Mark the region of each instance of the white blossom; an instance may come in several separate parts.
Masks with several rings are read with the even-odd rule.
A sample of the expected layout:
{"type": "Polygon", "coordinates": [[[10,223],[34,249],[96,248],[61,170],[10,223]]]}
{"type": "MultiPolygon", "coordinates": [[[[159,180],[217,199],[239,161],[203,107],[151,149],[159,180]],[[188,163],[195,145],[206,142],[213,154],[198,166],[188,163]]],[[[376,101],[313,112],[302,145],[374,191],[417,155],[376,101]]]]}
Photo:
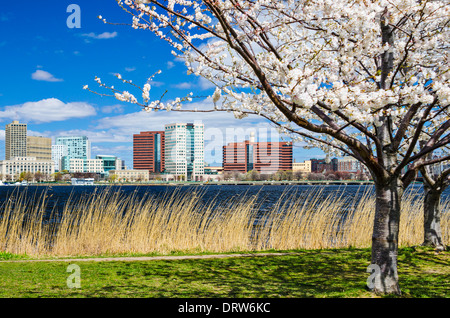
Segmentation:
{"type": "MultiPolygon", "coordinates": [[[[376,133],[376,129],[383,126],[386,116],[392,117],[392,133],[396,133],[404,116],[413,105],[431,105],[436,106],[429,113],[430,118],[420,138],[425,138],[447,119],[438,107],[447,107],[450,101],[449,42],[449,26],[450,6],[448,0],[436,1],[397,0],[362,1],[342,0],[280,1],[258,0],[250,1],[233,1],[225,0],[210,2],[216,11],[212,12],[201,0],[171,0],[167,1],[149,0],[126,0],[119,3],[133,14],[130,22],[134,28],[149,30],[172,47],[171,54],[184,61],[187,73],[202,77],[217,86],[211,97],[215,105],[220,100],[221,106],[214,105],[215,109],[233,112],[238,119],[250,113],[257,114],[297,131],[299,121],[320,127],[340,127],[343,134],[365,144],[367,135],[376,133]],[[382,41],[380,20],[386,9],[389,14],[385,17],[393,28],[394,40],[392,44],[382,41]],[[392,55],[392,66],[388,74],[381,74],[380,65],[384,54],[392,55]],[[220,13],[222,21],[214,15],[220,13]]],[[[142,105],[147,112],[154,109],[179,110],[192,100],[192,94],[164,104],[156,100],[150,101],[150,85],[142,87],[142,105]]],[[[348,147],[336,138],[328,139],[314,133],[318,140],[301,138],[312,145],[323,148],[320,142],[327,141],[323,144],[348,147]]],[[[412,135],[414,127],[425,113],[425,106],[421,106],[412,118],[405,136],[412,135]]],[[[122,101],[137,103],[136,99],[128,93],[114,90],[116,98],[122,101]]],[[[407,147],[410,140],[406,137],[400,147],[407,147]]],[[[121,76],[117,74],[118,79],[129,84],[121,76]]],[[[282,132],[289,131],[283,126],[282,132]]],[[[103,85],[98,77],[97,82],[103,85]]]]}
{"type": "Polygon", "coordinates": [[[215,90],[214,94],[213,95],[213,102],[216,103],[220,100],[221,96],[221,90],[217,87],[215,90]]]}

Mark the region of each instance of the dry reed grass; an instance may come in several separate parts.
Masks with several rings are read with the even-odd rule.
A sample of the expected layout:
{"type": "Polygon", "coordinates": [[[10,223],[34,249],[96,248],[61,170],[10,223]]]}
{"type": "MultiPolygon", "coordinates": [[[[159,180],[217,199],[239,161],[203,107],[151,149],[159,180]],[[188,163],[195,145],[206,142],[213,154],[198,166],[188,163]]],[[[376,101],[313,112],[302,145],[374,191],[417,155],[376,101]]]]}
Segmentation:
{"type": "MultiPolygon", "coordinates": [[[[107,189],[86,196],[68,199],[60,216],[54,210],[50,216],[46,215],[47,193],[29,198],[24,193],[11,195],[1,206],[0,233],[0,251],[33,256],[72,256],[133,253],[140,254],[156,253],[165,254],[176,251],[189,252],[216,252],[301,249],[358,247],[370,247],[375,204],[375,198],[368,192],[350,198],[332,195],[323,198],[320,188],[311,189],[305,197],[291,191],[283,194],[269,212],[262,215],[258,214],[261,202],[259,195],[243,195],[225,200],[202,202],[203,193],[194,191],[181,192],[177,190],[164,196],[146,195],[139,197],[135,194],[129,195],[107,189]],[[48,222],[57,218],[60,222],[48,222]]],[[[403,200],[399,245],[406,246],[421,244],[423,235],[422,199],[414,200],[415,192],[407,192],[403,200]]],[[[449,243],[450,201],[442,202],[443,213],[441,222],[444,242],[449,243]]]]}

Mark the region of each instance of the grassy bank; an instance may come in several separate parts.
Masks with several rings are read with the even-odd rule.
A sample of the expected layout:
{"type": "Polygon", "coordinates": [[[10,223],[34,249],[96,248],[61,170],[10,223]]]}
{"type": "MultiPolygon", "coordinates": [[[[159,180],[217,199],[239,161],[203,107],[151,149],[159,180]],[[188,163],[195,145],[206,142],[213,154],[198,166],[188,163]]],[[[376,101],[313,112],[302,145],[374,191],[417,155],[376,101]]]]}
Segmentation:
{"type": "MultiPolygon", "coordinates": [[[[40,262],[10,263],[0,262],[0,297],[138,297],[142,298],[165,297],[213,298],[218,297],[244,298],[335,297],[376,297],[365,289],[368,276],[366,269],[370,261],[370,249],[324,249],[293,251],[299,254],[294,255],[235,258],[158,261],[111,262],[80,262],[80,288],[67,288],[67,279],[70,274],[66,272],[69,262],[40,262]]],[[[402,297],[450,297],[450,255],[447,251],[436,255],[432,249],[421,248],[402,248],[399,252],[400,283],[403,293],[402,297]]]]}
{"type": "MultiPolygon", "coordinates": [[[[87,256],[117,254],[146,254],[153,253],[164,254],[176,252],[187,253],[223,253],[244,251],[346,248],[351,247],[370,248],[375,200],[368,192],[361,196],[347,197],[331,195],[323,199],[319,187],[303,193],[285,192],[265,215],[258,214],[262,198],[257,195],[250,196],[243,194],[219,202],[202,200],[202,190],[176,191],[162,196],[146,195],[139,197],[106,188],[88,195],[76,198],[68,198],[60,215],[46,215],[48,197],[45,192],[38,196],[27,196],[13,192],[0,208],[2,212],[0,222],[0,251],[34,257],[57,256],[87,256]]],[[[413,200],[415,193],[407,193],[403,201],[399,245],[404,246],[421,245],[423,234],[422,199],[413,200]]],[[[449,246],[450,202],[442,202],[442,225],[444,242],[449,246]]]]}

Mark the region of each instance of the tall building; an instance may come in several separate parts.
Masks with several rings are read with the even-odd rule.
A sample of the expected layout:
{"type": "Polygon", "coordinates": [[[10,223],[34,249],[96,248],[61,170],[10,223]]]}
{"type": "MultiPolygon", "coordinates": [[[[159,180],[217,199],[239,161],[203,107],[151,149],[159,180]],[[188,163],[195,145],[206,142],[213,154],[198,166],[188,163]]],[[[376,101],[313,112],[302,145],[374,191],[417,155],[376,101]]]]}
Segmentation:
{"type": "Polygon", "coordinates": [[[201,180],[204,174],[204,125],[195,123],[174,123],[165,125],[165,169],[167,173],[177,176],[183,176],[187,180],[194,181],[201,180]]]}
{"type": "Polygon", "coordinates": [[[67,146],[62,144],[60,145],[52,145],[52,161],[56,162],[55,163],[55,170],[57,171],[61,171],[62,169],[62,159],[63,157],[68,155],[67,146]]]}
{"type": "Polygon", "coordinates": [[[90,159],[91,155],[91,146],[90,142],[86,136],[64,136],[62,137],[57,137],[55,140],[55,145],[63,145],[67,146],[67,155],[62,157],[61,162],[61,170],[70,170],[70,159],[90,159]]]}
{"type": "Polygon", "coordinates": [[[236,142],[223,146],[223,165],[224,171],[237,171],[242,173],[246,173],[254,169],[254,144],[250,144],[248,140],[243,142],[236,142]]]}
{"type": "Polygon", "coordinates": [[[223,147],[223,165],[224,171],[237,171],[243,173],[247,173],[248,171],[255,170],[261,173],[268,174],[274,173],[280,170],[292,170],[292,144],[288,142],[258,142],[246,140],[247,141],[230,143],[224,146],[223,147]]]}
{"type": "Polygon", "coordinates": [[[162,173],[165,168],[165,131],[147,131],[146,132],[142,132],[133,135],[133,168],[137,170],[147,170],[151,173],[162,173]]]}
{"type": "Polygon", "coordinates": [[[293,156],[293,151],[292,144],[288,142],[258,142],[255,152],[256,154],[256,161],[254,164],[254,168],[261,173],[268,173],[266,174],[274,173],[280,170],[292,170],[293,156]]]}
{"type": "Polygon", "coordinates": [[[40,137],[34,136],[27,136],[27,157],[35,157],[37,161],[44,160],[52,160],[52,142],[51,138],[40,137]]]}
{"type": "Polygon", "coordinates": [[[7,124],[5,128],[5,159],[9,160],[16,157],[27,157],[27,124],[22,124],[17,121],[13,121],[11,124],[7,124]]]}

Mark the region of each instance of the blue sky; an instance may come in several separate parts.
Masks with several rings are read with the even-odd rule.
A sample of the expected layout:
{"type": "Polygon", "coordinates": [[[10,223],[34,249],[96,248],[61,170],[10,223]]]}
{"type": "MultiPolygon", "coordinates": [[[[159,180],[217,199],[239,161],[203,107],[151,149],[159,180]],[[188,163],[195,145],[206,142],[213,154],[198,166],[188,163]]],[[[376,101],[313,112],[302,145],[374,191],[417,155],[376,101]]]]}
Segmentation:
{"type": "MultiPolygon", "coordinates": [[[[190,91],[196,96],[210,96],[215,89],[196,75],[187,75],[184,63],[175,59],[171,52],[172,48],[148,31],[136,30],[130,27],[105,24],[97,18],[100,14],[110,22],[130,23],[132,18],[118,6],[115,0],[88,1],[84,0],[48,0],[36,1],[26,0],[21,1],[3,1],[0,11],[0,158],[4,159],[4,126],[15,119],[28,124],[28,134],[53,138],[64,135],[86,135],[92,142],[92,157],[98,154],[115,155],[126,161],[127,167],[132,168],[132,135],[141,131],[164,129],[164,124],[175,122],[186,122],[201,121],[205,126],[205,160],[210,163],[222,161],[221,146],[236,134],[238,140],[243,140],[252,128],[262,136],[271,128],[267,122],[257,117],[249,117],[243,120],[236,120],[232,114],[216,113],[203,114],[168,112],[145,113],[137,105],[121,102],[111,97],[102,97],[82,89],[84,85],[103,93],[94,80],[97,75],[104,83],[133,92],[129,86],[125,86],[113,75],[117,73],[141,86],[158,70],[163,71],[153,80],[150,98],[158,99],[167,90],[166,99],[186,96],[190,91]],[[77,4],[80,8],[81,28],[69,28],[66,21],[73,12],[66,12],[69,4],[77,4]]],[[[294,159],[301,161],[314,157],[323,157],[322,151],[294,147],[294,159]]],[[[202,107],[211,103],[207,98],[200,98],[193,101],[202,107]]]]}

